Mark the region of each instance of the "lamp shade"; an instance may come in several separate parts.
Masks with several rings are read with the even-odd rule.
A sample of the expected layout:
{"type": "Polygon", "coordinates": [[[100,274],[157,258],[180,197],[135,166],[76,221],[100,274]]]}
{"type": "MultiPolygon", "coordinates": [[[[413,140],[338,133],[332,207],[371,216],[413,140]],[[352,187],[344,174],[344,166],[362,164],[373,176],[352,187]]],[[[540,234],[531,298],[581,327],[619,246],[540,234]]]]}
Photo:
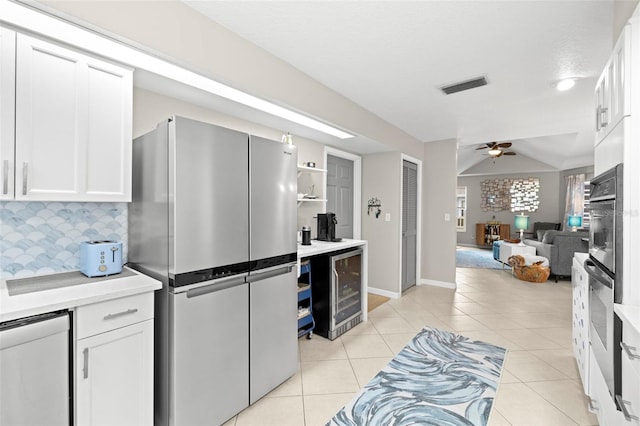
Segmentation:
{"type": "Polygon", "coordinates": [[[525,230],[528,228],[529,224],[529,216],[525,215],[517,215],[519,216],[515,216],[514,223],[516,229],[521,230],[525,230]]]}
{"type": "Polygon", "coordinates": [[[568,218],[568,223],[567,221],[568,226],[575,227],[577,228],[582,226],[582,216],[576,215],[569,215],[568,218]]]}

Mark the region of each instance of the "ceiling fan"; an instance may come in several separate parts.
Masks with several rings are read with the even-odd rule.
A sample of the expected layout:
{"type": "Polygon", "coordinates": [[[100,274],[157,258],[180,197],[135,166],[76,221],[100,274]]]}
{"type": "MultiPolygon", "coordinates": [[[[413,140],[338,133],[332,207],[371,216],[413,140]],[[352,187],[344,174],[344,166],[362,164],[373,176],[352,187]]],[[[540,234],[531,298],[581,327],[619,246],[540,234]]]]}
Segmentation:
{"type": "Polygon", "coordinates": [[[500,157],[504,155],[516,155],[516,153],[511,151],[505,151],[505,149],[511,147],[512,143],[510,142],[505,142],[501,143],[495,142],[487,143],[475,149],[477,150],[488,149],[487,154],[491,156],[492,158],[496,158],[500,157]]]}

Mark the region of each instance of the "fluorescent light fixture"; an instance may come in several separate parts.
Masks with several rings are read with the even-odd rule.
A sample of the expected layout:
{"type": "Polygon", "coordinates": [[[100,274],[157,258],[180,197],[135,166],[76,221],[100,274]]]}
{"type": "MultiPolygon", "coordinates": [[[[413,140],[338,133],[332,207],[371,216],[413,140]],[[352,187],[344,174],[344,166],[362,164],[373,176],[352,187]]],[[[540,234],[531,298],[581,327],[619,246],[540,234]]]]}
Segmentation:
{"type": "Polygon", "coordinates": [[[556,89],[560,91],[566,91],[570,89],[575,86],[576,80],[573,78],[569,78],[561,80],[556,84],[556,89]]]}
{"type": "Polygon", "coordinates": [[[233,88],[149,54],[143,52],[125,44],[110,39],[86,29],[68,23],[56,18],[6,0],[0,0],[0,22],[5,22],[86,50],[128,65],[133,67],[142,69],[250,107],[341,139],[353,138],[353,135],[314,119],[233,88]]]}

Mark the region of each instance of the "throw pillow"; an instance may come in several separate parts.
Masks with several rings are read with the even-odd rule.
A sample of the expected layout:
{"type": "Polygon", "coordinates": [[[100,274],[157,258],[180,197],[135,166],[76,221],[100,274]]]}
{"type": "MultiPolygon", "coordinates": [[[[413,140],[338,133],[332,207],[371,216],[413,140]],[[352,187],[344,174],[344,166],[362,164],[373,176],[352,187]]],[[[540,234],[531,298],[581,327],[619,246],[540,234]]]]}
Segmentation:
{"type": "Polygon", "coordinates": [[[538,241],[542,241],[544,236],[547,231],[546,229],[540,229],[542,230],[537,230],[537,236],[536,236],[538,241]]]}
{"type": "Polygon", "coordinates": [[[542,241],[543,243],[552,244],[555,236],[561,231],[549,230],[547,230],[543,236],[542,241]]]}

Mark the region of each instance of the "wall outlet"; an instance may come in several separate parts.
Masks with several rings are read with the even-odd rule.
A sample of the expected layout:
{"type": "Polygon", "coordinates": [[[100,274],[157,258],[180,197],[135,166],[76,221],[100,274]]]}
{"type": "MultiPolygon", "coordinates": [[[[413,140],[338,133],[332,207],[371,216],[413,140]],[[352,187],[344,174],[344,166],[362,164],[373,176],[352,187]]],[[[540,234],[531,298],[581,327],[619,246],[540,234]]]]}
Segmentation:
{"type": "Polygon", "coordinates": [[[385,220],[386,222],[390,222],[391,218],[391,217],[390,213],[385,213],[385,220]]]}
{"type": "Polygon", "coordinates": [[[449,220],[450,222],[451,217],[450,219],[450,215],[449,213],[445,213],[444,216],[444,220],[448,222],[449,220]]]}

